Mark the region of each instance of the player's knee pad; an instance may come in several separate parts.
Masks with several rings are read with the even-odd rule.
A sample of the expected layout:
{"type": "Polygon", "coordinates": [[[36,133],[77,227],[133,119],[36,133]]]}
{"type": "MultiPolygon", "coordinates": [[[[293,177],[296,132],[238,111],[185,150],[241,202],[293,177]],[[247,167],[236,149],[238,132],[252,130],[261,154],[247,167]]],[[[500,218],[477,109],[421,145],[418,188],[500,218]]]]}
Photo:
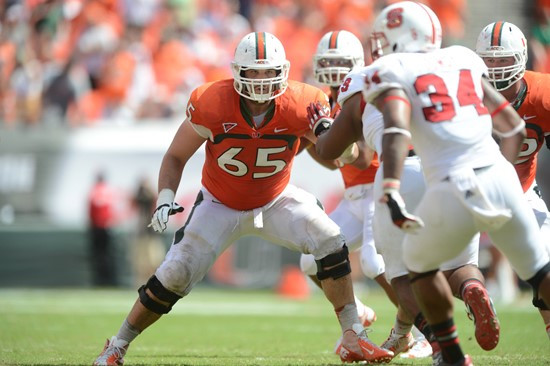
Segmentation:
{"type": "Polygon", "coordinates": [[[307,254],[302,254],[300,260],[300,267],[303,273],[309,276],[311,276],[316,275],[317,269],[315,260],[313,255],[307,254]]]}
{"type": "Polygon", "coordinates": [[[367,256],[362,254],[360,259],[360,263],[362,271],[367,278],[373,279],[377,277],[381,274],[385,272],[385,265],[382,257],[380,254],[376,254],[367,256]]]}
{"type": "Polygon", "coordinates": [[[533,298],[532,302],[534,306],[542,310],[550,310],[549,305],[544,302],[544,300],[539,297],[539,288],[542,282],[545,277],[550,271],[550,261],[542,268],[531,278],[526,281],[532,286],[533,290],[533,298]]]}
{"type": "Polygon", "coordinates": [[[139,299],[143,306],[155,313],[160,315],[165,314],[172,310],[172,306],[182,297],[165,288],[155,275],[153,275],[146,284],[142,286],[138,289],[139,299]],[[160,303],[155,300],[147,294],[147,289],[158,299],[164,302],[170,303],[167,305],[160,303]]]}
{"type": "Polygon", "coordinates": [[[349,260],[349,254],[347,246],[345,244],[340,252],[330,254],[325,257],[321,259],[316,261],[317,265],[317,278],[321,281],[330,277],[333,279],[337,279],[345,276],[351,273],[351,268],[349,260]]]}

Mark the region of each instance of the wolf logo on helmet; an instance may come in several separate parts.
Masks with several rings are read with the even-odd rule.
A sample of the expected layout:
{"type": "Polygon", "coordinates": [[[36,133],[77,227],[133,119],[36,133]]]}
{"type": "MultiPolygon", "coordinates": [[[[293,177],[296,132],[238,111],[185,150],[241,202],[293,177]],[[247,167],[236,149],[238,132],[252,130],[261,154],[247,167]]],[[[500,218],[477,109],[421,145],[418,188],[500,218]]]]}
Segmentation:
{"type": "Polygon", "coordinates": [[[283,94],[286,90],[288,86],[288,78],[290,66],[290,62],[287,60],[284,48],[280,41],[272,34],[265,32],[253,32],[245,36],[239,43],[236,49],[233,62],[231,63],[234,80],[234,87],[238,94],[248,99],[261,103],[271,100],[283,94]],[[267,78],[248,78],[244,76],[244,71],[251,70],[275,70],[275,76],[267,78]]]}
{"type": "Polygon", "coordinates": [[[486,26],[481,32],[478,37],[475,50],[478,55],[484,59],[493,58],[495,59],[514,58],[513,64],[509,65],[493,67],[488,67],[488,79],[496,89],[500,91],[508,89],[515,83],[521,79],[525,73],[527,58],[527,44],[525,36],[519,28],[512,23],[501,21],[497,21],[486,26]]]}
{"type": "Polygon", "coordinates": [[[400,52],[429,52],[441,48],[442,34],[441,25],[438,18],[432,10],[426,6],[419,3],[406,1],[394,4],[387,7],[379,14],[375,21],[371,38],[371,50],[373,59],[375,60],[383,55],[400,52]]]}

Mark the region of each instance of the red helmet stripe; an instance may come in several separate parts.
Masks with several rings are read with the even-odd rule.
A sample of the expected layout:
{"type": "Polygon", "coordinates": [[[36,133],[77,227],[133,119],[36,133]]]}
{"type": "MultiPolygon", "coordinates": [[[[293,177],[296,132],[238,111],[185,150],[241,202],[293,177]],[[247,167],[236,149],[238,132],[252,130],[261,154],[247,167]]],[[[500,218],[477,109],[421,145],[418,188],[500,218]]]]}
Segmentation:
{"type": "Polygon", "coordinates": [[[491,46],[500,46],[502,33],[503,27],[505,22],[501,21],[497,21],[499,22],[496,22],[493,28],[491,39],[491,46]]]}
{"type": "Polygon", "coordinates": [[[337,42],[339,31],[333,31],[329,40],[329,49],[336,49],[337,47],[337,42]]]}
{"type": "Polygon", "coordinates": [[[265,36],[265,32],[257,32],[256,35],[256,59],[266,59],[266,51],[265,36]]]}
{"type": "Polygon", "coordinates": [[[430,20],[432,28],[432,37],[431,41],[433,45],[434,44],[436,43],[436,29],[434,21],[430,13],[426,8],[426,6],[418,3],[415,4],[417,4],[425,11],[428,16],[428,17],[430,20]]]}

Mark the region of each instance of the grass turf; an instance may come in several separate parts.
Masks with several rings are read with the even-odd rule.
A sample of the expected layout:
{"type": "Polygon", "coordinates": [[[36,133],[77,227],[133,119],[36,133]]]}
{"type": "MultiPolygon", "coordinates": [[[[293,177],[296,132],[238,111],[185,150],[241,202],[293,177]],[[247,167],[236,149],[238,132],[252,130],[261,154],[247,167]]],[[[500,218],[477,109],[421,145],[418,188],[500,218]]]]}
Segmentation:
{"type": "MultiPolygon", "coordinates": [[[[198,288],[175,306],[172,312],[148,329],[132,343],[126,359],[128,365],[341,365],[338,357],[331,352],[339,333],[339,327],[330,305],[318,291],[305,301],[288,300],[266,291],[244,291],[198,288]]],[[[0,365],[90,365],[101,350],[105,339],[115,334],[138,294],[129,290],[84,290],[78,289],[46,290],[0,289],[0,365]]],[[[475,365],[550,365],[550,344],[539,314],[526,296],[512,305],[496,305],[501,325],[501,340],[496,349],[489,352],[483,351],[475,342],[473,324],[466,318],[463,303],[456,301],[455,318],[463,350],[473,356],[475,365]]],[[[364,300],[377,311],[378,319],[368,336],[378,344],[384,341],[393,323],[396,310],[380,292],[372,291],[364,300]]],[[[431,359],[415,360],[394,359],[392,365],[431,365],[431,359]]]]}

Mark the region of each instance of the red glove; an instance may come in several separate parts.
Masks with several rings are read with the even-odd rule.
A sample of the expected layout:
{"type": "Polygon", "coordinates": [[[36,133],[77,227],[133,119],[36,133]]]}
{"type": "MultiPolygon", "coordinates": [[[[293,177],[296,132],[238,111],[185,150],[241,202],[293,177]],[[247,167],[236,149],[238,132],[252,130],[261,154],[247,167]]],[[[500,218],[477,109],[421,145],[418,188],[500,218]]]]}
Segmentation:
{"type": "Polygon", "coordinates": [[[317,137],[323,132],[328,130],[333,122],[333,119],[329,117],[330,110],[328,111],[318,102],[314,103],[312,102],[307,108],[307,112],[309,120],[309,125],[311,129],[317,137]]]}

